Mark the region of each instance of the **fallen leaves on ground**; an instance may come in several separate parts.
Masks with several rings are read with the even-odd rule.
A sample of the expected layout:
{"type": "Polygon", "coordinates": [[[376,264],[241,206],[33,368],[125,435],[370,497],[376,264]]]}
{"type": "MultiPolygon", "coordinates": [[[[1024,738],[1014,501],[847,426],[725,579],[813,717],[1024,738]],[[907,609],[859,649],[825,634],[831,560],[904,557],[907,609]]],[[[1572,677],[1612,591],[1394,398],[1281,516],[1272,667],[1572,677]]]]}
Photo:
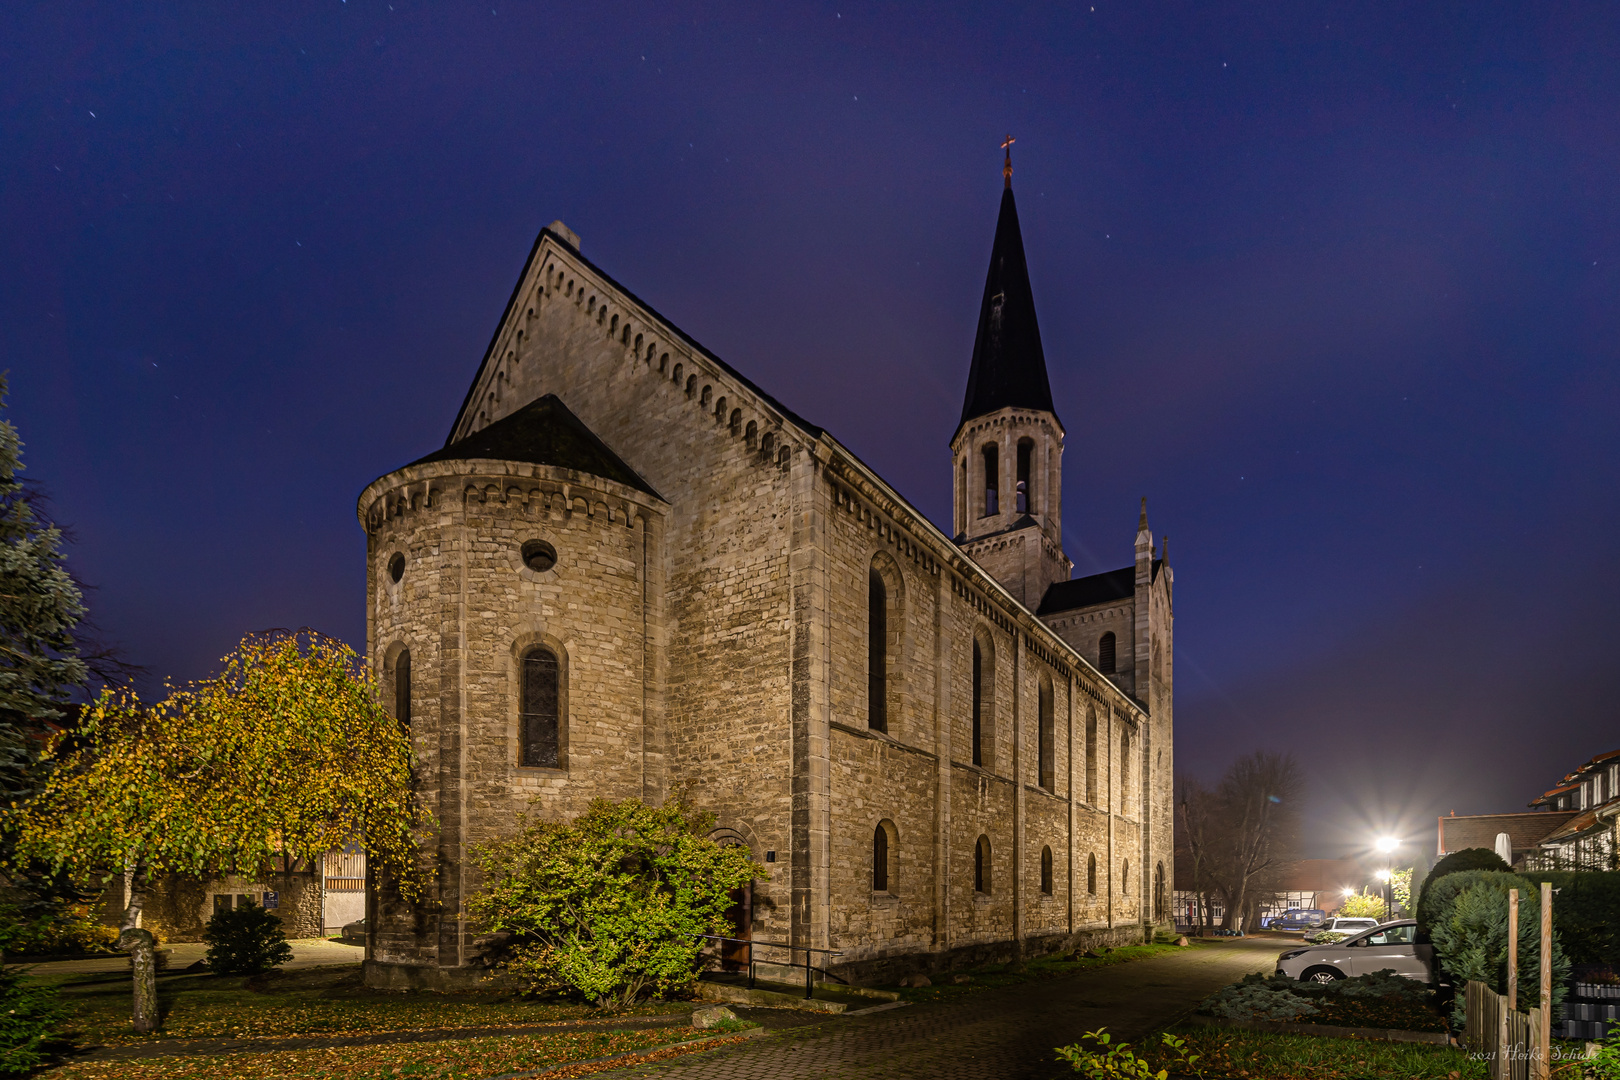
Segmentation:
{"type": "MultiPolygon", "coordinates": [[[[53,1080],[355,1080],[384,1080],[405,1076],[415,1080],[476,1080],[518,1072],[553,1069],[602,1057],[643,1050],[657,1051],[660,1058],[690,1051],[668,1044],[701,1037],[705,1033],[689,1027],[638,1031],[603,1031],[495,1036],[421,1043],[394,1043],[365,1046],[201,1056],[182,1056],[71,1063],[52,1073],[53,1080]]],[[[558,1072],[560,1078],[594,1071],[589,1065],[558,1072]]],[[[737,1042],[739,1035],[701,1044],[705,1048],[737,1042]]]]}

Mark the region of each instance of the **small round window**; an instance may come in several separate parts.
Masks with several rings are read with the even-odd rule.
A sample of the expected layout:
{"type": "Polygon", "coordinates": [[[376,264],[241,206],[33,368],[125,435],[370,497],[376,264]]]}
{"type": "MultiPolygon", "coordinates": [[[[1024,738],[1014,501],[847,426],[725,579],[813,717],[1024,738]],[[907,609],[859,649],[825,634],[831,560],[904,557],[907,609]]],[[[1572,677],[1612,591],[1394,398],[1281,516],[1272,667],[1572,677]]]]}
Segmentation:
{"type": "Polygon", "coordinates": [[[405,567],[405,559],[402,553],[396,552],[390,559],[387,565],[387,572],[392,582],[397,583],[401,580],[405,567]]]}
{"type": "Polygon", "coordinates": [[[522,545],[521,554],[524,565],[535,572],[543,572],[551,569],[557,562],[556,550],[549,543],[539,540],[530,540],[522,545]]]}

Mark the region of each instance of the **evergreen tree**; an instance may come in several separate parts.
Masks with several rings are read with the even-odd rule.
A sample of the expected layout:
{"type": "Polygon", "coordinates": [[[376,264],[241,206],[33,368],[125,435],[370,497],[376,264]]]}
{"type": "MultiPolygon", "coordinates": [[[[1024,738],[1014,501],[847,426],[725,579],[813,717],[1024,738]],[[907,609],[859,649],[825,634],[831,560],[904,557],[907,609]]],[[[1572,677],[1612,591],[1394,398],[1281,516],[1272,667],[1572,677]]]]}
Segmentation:
{"type": "MultiPolygon", "coordinates": [[[[70,689],[84,685],[88,671],[78,651],[73,632],[84,616],[82,592],[62,563],[61,531],[38,514],[22,481],[21,444],[15,425],[0,418],[0,952],[26,944],[50,920],[60,914],[66,900],[77,899],[62,874],[15,859],[14,830],[6,826],[14,811],[37,791],[41,782],[40,753],[51,726],[63,719],[70,689]]],[[[0,410],[5,407],[6,380],[0,375],[0,410]]]]}
{"type": "MultiPolygon", "coordinates": [[[[60,530],[37,515],[19,475],[23,470],[19,432],[8,420],[0,419],[0,806],[13,806],[31,792],[36,781],[33,768],[42,736],[53,722],[61,720],[70,689],[84,684],[88,670],[78,654],[73,632],[85,613],[80,590],[63,564],[60,530]]],[[[5,408],[6,379],[0,375],[0,409],[5,408]]]]}

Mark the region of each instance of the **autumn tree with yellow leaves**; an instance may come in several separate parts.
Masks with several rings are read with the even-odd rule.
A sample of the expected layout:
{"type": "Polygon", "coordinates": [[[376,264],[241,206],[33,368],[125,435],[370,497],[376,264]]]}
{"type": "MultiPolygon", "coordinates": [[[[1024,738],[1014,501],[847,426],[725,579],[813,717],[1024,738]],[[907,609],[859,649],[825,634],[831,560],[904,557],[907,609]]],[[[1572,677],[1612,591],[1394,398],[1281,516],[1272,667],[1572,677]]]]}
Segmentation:
{"type": "Polygon", "coordinates": [[[419,856],[418,837],[433,824],[412,792],[410,734],[381,706],[373,674],[345,644],[312,631],[250,634],[224,661],[220,676],[174,690],[158,704],[145,704],[129,692],[107,691],[83,711],[79,723],[55,737],[46,752],[47,778],[34,798],[12,811],[19,852],[69,870],[77,880],[108,882],[128,874],[131,886],[122,926],[136,960],[136,1029],[151,1030],[155,992],[150,971],[142,978],[137,918],[156,875],[207,877],[229,872],[252,874],[318,860],[327,852],[354,841],[409,899],[420,895],[428,871],[419,856]]]}

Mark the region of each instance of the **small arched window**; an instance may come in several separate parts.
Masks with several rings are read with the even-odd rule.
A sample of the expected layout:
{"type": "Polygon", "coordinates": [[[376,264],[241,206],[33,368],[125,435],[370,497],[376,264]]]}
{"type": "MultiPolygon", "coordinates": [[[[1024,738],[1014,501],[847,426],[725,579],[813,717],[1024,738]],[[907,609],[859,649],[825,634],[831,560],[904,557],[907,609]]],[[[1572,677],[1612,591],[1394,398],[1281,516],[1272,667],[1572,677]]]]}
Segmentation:
{"type": "Polygon", "coordinates": [[[610,330],[610,336],[616,334],[618,330],[619,316],[616,314],[612,316],[609,324],[610,330]]]}
{"type": "Polygon", "coordinates": [[[868,694],[869,728],[879,731],[887,731],[887,615],[888,599],[886,585],[877,567],[869,568],[868,643],[868,657],[869,665],[868,694]]]}
{"type": "Polygon", "coordinates": [[[744,436],[745,445],[751,449],[755,447],[757,441],[758,429],[758,425],[756,421],[750,420],[747,424],[745,429],[744,436]]]}
{"type": "Polygon", "coordinates": [[[998,447],[994,443],[983,446],[984,482],[984,503],[982,516],[992,516],[999,513],[998,489],[999,481],[998,447]]]}
{"type": "Polygon", "coordinates": [[[1087,874],[1087,889],[1089,894],[1095,895],[1097,891],[1097,866],[1095,854],[1088,855],[1087,874]]]}
{"type": "Polygon", "coordinates": [[[1102,635],[1098,647],[1098,669],[1101,673],[1108,674],[1116,673],[1116,635],[1111,631],[1102,635]]]}
{"type": "Polygon", "coordinates": [[[622,334],[621,343],[628,346],[631,342],[632,325],[627,321],[624,326],[622,334]]]}
{"type": "Polygon", "coordinates": [[[712,397],[712,386],[706,385],[702,387],[700,395],[700,404],[707,409],[712,397]]]}
{"type": "Polygon", "coordinates": [[[526,767],[558,767],[560,763],[560,667],[556,653],[544,646],[536,646],[523,653],[520,663],[519,741],[519,765],[526,767]]]}
{"type": "Polygon", "coordinates": [[[1017,449],[1016,511],[1021,514],[1032,513],[1034,507],[1033,466],[1034,441],[1026,438],[1018,442],[1017,449]]]}
{"type": "Polygon", "coordinates": [[[878,893],[889,892],[890,870],[889,833],[884,823],[879,823],[874,830],[873,839],[872,890],[878,893]]]}
{"type": "Polygon", "coordinates": [[[685,385],[685,392],[686,396],[691,397],[695,393],[697,384],[697,375],[688,375],[685,385]]]}
{"type": "Polygon", "coordinates": [[[715,406],[715,418],[717,422],[724,423],[727,413],[727,398],[722,395],[717,400],[715,406]]]}
{"type": "Polygon", "coordinates": [[[676,363],[672,371],[672,380],[676,385],[680,385],[683,379],[684,367],[682,363],[676,363]]]}
{"type": "Polygon", "coordinates": [[[1049,846],[1043,846],[1041,854],[1041,864],[1040,868],[1041,878],[1040,888],[1042,893],[1049,896],[1054,892],[1053,854],[1049,846]]]}
{"type": "Polygon", "coordinates": [[[395,661],[394,678],[394,716],[401,725],[408,728],[411,723],[411,658],[409,650],[402,650],[395,661]]]}
{"type": "Polygon", "coordinates": [[[991,846],[987,836],[981,835],[976,842],[974,858],[974,888],[976,893],[988,895],[991,891],[992,882],[991,877],[992,867],[991,846]]]}
{"type": "Polygon", "coordinates": [[[730,415],[728,426],[731,434],[735,436],[740,432],[742,421],[742,414],[740,409],[733,409],[730,415]]]}
{"type": "Polygon", "coordinates": [[[643,335],[637,334],[634,341],[634,348],[639,355],[643,340],[643,335]]]}
{"type": "Polygon", "coordinates": [[[1049,791],[1055,791],[1055,755],[1054,692],[1050,680],[1043,676],[1038,687],[1038,755],[1039,785],[1049,791]]]}
{"type": "Polygon", "coordinates": [[[775,435],[771,432],[766,432],[761,436],[760,451],[761,460],[769,461],[774,451],[775,441],[775,435]]]}

